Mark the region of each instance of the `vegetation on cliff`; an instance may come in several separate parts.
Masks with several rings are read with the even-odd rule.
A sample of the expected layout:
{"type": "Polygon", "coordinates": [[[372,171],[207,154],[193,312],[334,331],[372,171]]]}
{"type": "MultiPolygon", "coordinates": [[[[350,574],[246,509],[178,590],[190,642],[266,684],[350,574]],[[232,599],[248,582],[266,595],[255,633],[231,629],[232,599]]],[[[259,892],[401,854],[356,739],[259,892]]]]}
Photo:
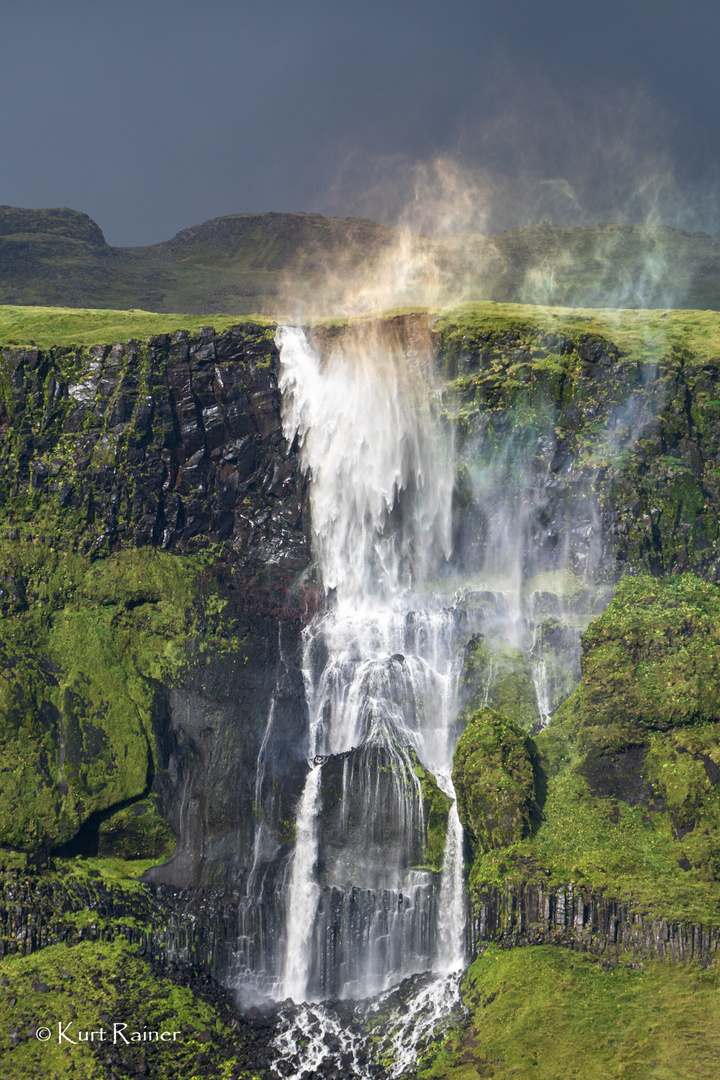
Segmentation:
{"type": "MultiPolygon", "coordinates": [[[[589,503],[607,541],[597,560],[595,582],[564,588],[567,607],[582,630],[582,679],[544,728],[527,719],[519,691],[528,675],[516,664],[515,693],[501,709],[492,696],[491,648],[482,638],[468,645],[463,688],[469,716],[484,699],[531,736],[541,769],[537,795],[543,817],[535,831],[475,853],[468,884],[474,904],[511,882],[539,887],[547,897],[560,884],[572,883],[578,905],[590,894],[621,899],[637,914],[695,927],[720,924],[720,595],[717,387],[720,374],[720,325],[712,312],[564,312],[477,305],[442,316],[436,325],[450,387],[445,405],[460,427],[458,514],[475,530],[471,507],[479,457],[508,447],[520,478],[545,473],[565,478],[570,517],[582,515],[589,503]],[[603,580],[615,590],[614,599],[599,618],[591,593],[603,580]]],[[[553,945],[503,952],[493,947],[473,964],[464,992],[472,1019],[434,1060],[426,1075],[441,1077],[559,1075],[709,1077],[718,1024],[712,1010],[696,1013],[697,1048],[692,1063],[677,1051],[684,1037],[674,1028],[675,1008],[693,1009],[689,1001],[710,1001],[716,964],[706,974],[628,955],[617,964],[589,959],[553,945]],[[618,1022],[618,995],[629,1006],[618,1022]]],[[[491,777],[497,764],[475,735],[478,774],[491,777]]],[[[526,603],[542,599],[542,581],[528,583],[526,603]]],[[[530,940],[533,926],[515,926],[512,940],[530,940]]],[[[470,811],[458,799],[465,826],[473,829],[470,811]]]]}
{"type": "MultiPolygon", "coordinates": [[[[557,883],[570,881],[618,897],[631,897],[640,909],[670,919],[716,924],[720,918],[720,730],[717,713],[720,692],[719,655],[720,588],[688,575],[666,578],[639,577],[623,579],[609,608],[584,634],[581,685],[530,744],[547,779],[536,787],[543,818],[532,837],[527,828],[507,842],[479,845],[470,880],[473,889],[510,879],[557,883]]],[[[470,800],[463,791],[463,763],[470,757],[482,784],[490,784],[498,768],[492,730],[479,712],[460,740],[456,757],[460,816],[472,837],[482,800],[476,792],[470,800]]],[[[511,721],[494,718],[494,726],[513,727],[511,721]]],[[[524,734],[518,727],[515,746],[524,734]]]]}
{"type": "Polygon", "coordinates": [[[536,752],[533,744],[519,724],[484,707],[476,712],[469,720],[459,741],[454,757],[453,782],[457,795],[458,811],[473,850],[477,854],[505,847],[518,842],[531,831],[532,823],[538,812],[535,788],[536,752]]]}
{"type": "Polygon", "coordinates": [[[166,1080],[211,1076],[226,1079],[258,1076],[247,1049],[251,1040],[234,1017],[229,994],[225,995],[209,981],[195,980],[193,987],[183,985],[182,979],[167,972],[160,973],[127,942],[121,941],[50,946],[32,955],[5,958],[0,979],[0,1077],[15,1080],[21,1076],[82,1077],[86,1080],[137,1075],[166,1080]],[[48,1028],[50,1036],[46,1041],[35,1034],[48,1028]]]}
{"type": "Polygon", "coordinates": [[[459,1025],[418,1075],[429,1080],[501,1080],[512,1075],[517,1080],[651,1080],[706,1080],[715,1075],[720,1043],[720,974],[716,966],[707,971],[655,961],[638,962],[631,954],[611,963],[554,945],[505,950],[493,946],[472,964],[464,981],[464,997],[471,1012],[466,1023],[459,1025]]]}
{"type": "MultiPolygon", "coordinates": [[[[146,796],[159,765],[157,721],[162,708],[162,689],[188,661],[187,644],[197,630],[202,562],[198,556],[182,560],[146,549],[124,551],[92,563],[87,555],[50,548],[47,538],[8,539],[0,541],[4,578],[4,617],[0,621],[0,645],[3,655],[0,694],[2,712],[0,772],[0,843],[35,853],[68,843],[92,814],[146,796]]],[[[173,836],[156,818],[154,804],[139,804],[100,824],[103,852],[128,856],[132,832],[141,848],[135,858],[170,855],[173,836]]],[[[215,608],[209,596],[204,610],[215,608]]]]}
{"type": "Polygon", "coordinates": [[[643,568],[654,574],[693,571],[710,580],[720,580],[720,492],[716,460],[720,437],[718,390],[720,375],[720,316],[714,312],[664,311],[582,311],[473,303],[437,319],[439,351],[449,383],[445,397],[448,414],[457,422],[460,444],[457,504],[462,512],[470,496],[473,474],[489,454],[513,458],[515,473],[507,477],[516,484],[524,473],[541,473],[569,480],[567,518],[592,516],[601,524],[607,553],[603,561],[614,577],[643,568]]]}
{"type": "MultiPolygon", "coordinates": [[[[632,901],[636,910],[706,925],[720,921],[720,518],[719,447],[720,314],[701,313],[553,311],[484,304],[445,314],[436,323],[447,414],[457,420],[460,448],[455,518],[470,517],[478,455],[508,444],[519,451],[517,483],[533,468],[566,482],[566,513],[595,513],[606,545],[596,568],[605,590],[595,595],[577,567],[568,574],[565,595],[584,634],[581,683],[542,730],[528,661],[510,648],[500,653],[479,636],[466,647],[465,726],[456,757],[458,806],[473,847],[470,893],[509,881],[568,883],[632,901]],[[620,578],[614,600],[599,619],[594,606],[620,578]]],[[[310,592],[292,592],[307,561],[303,498],[288,458],[280,460],[272,328],[255,325],[171,336],[164,317],[131,313],[132,332],[151,341],[92,347],[115,323],[115,313],[48,313],[8,312],[13,337],[40,343],[6,350],[2,367],[0,543],[0,843],[46,860],[48,851],[73,842],[85,826],[108,874],[116,856],[134,861],[118,873],[139,873],[171,852],[174,840],[152,781],[163,766],[166,693],[191,668],[201,689],[207,655],[235,648],[238,666],[245,665],[243,605],[274,619],[312,610],[310,592]]],[[[710,1047],[715,1052],[714,969],[704,974],[630,959],[613,968],[554,947],[486,955],[475,963],[465,987],[473,1024],[445,1047],[428,1076],[557,1076],[558,1061],[569,1062],[579,1075],[644,1075],[650,1052],[659,1076],[708,1076],[710,1047]],[[707,1049],[694,1052],[694,1072],[680,1073],[675,1008],[708,1025],[707,1049]],[[612,1030],[611,1007],[620,995],[628,1007],[628,1021],[612,1030]],[[651,1039],[658,1007],[670,1037],[651,1039]]],[[[98,1011],[138,994],[145,963],[119,942],[66,949],[79,980],[96,979],[98,1011]]],[[[24,1008],[34,977],[54,991],[55,945],[6,963],[25,1032],[36,1019],[24,1008]]],[[[440,867],[448,803],[427,773],[419,772],[426,816],[426,864],[440,867]]],[[[292,842],[290,766],[277,785],[283,844],[292,842]]],[[[41,1049],[18,1030],[13,1060],[39,1070],[41,1049]]],[[[220,1029],[202,1004],[187,997],[188,1027],[220,1029]]],[[[153,975],[146,1012],[153,1024],[170,984],[153,975]]],[[[540,628],[561,656],[562,626],[549,615],[540,628]]],[[[209,1052],[205,1068],[227,1068],[209,1052]]]]}
{"type": "Polygon", "coordinates": [[[425,847],[423,855],[423,865],[437,872],[441,871],[443,867],[448,824],[448,818],[451,800],[439,787],[435,778],[422,764],[413,751],[409,751],[414,767],[414,771],[420,782],[425,824],[425,847]]]}

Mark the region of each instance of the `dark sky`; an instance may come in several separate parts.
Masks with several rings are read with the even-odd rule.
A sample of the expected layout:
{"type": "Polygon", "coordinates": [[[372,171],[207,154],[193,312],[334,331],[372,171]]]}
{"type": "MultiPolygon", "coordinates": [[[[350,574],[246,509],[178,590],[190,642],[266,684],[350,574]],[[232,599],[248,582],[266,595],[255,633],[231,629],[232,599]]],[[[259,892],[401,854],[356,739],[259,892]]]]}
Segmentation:
{"type": "Polygon", "coordinates": [[[601,220],[653,220],[715,232],[720,226],[715,194],[720,167],[718,48],[720,5],[708,0],[475,0],[5,0],[1,7],[0,203],[28,207],[67,206],[90,213],[113,245],[148,244],[215,216],[246,211],[281,210],[363,215],[392,223],[411,200],[410,221],[426,230],[478,229],[492,231],[533,220],[579,223],[601,220]]]}

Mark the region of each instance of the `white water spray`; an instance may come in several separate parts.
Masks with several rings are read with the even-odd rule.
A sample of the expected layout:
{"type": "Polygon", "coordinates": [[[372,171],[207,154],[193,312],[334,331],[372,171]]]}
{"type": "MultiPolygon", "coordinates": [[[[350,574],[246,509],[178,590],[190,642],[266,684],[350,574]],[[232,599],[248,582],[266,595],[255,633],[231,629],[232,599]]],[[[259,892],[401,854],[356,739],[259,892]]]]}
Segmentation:
{"type": "Polygon", "coordinates": [[[295,931],[288,939],[284,981],[284,994],[299,1003],[307,999],[307,954],[311,939],[318,901],[318,888],[314,881],[314,873],[318,846],[315,825],[320,787],[320,769],[316,768],[310,771],[303,793],[297,817],[295,853],[289,891],[288,922],[295,931]]]}
{"type": "Polygon", "coordinates": [[[462,836],[451,780],[455,705],[452,613],[423,592],[426,579],[450,553],[451,496],[453,485],[452,442],[437,418],[430,349],[410,351],[369,323],[359,327],[321,357],[298,329],[279,331],[285,436],[300,441],[302,467],[309,473],[314,544],[330,608],[306,630],[304,667],[310,724],[309,759],[311,766],[300,804],[286,924],[286,961],[279,995],[299,1001],[328,995],[367,997],[431,966],[444,975],[462,965],[464,918],[462,836]],[[435,777],[452,802],[439,891],[429,870],[422,869],[425,826],[422,788],[415,763],[418,759],[435,777]],[[318,814],[326,789],[338,802],[338,813],[318,814]],[[340,773],[332,764],[342,757],[340,773]]]}
{"type": "Polygon", "coordinates": [[[547,668],[545,660],[541,659],[535,663],[533,671],[533,680],[536,693],[538,709],[543,727],[549,722],[552,712],[548,679],[547,668]]]}
{"type": "Polygon", "coordinates": [[[364,610],[387,606],[400,589],[422,580],[439,558],[449,557],[451,544],[452,446],[434,414],[435,397],[428,354],[403,351],[398,343],[379,338],[374,323],[362,326],[322,360],[299,329],[283,328],[277,333],[282,362],[279,383],[283,396],[283,428],[289,442],[297,436],[301,444],[301,463],[310,476],[314,543],[326,593],[335,590],[337,611],[364,610]]]}

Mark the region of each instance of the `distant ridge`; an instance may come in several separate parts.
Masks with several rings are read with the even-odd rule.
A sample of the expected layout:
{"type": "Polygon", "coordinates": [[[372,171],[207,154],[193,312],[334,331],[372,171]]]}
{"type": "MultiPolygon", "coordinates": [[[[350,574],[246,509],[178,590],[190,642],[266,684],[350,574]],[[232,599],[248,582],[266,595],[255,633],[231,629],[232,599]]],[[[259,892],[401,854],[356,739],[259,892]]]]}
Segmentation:
{"type": "MultiPolygon", "coordinates": [[[[0,303],[125,309],[138,307],[161,312],[264,314],[277,318],[328,288],[328,283],[359,279],[391,251],[400,234],[367,219],[330,218],[308,213],[237,214],[217,218],[183,230],[166,242],[144,247],[115,248],[107,244],[100,227],[86,214],[66,208],[33,210],[4,206],[0,208],[0,303]]],[[[720,310],[720,237],[668,228],[607,224],[578,228],[537,224],[486,237],[474,234],[440,239],[421,237],[414,241],[416,253],[437,269],[447,300],[474,299],[573,306],[672,307],[720,310]]]]}

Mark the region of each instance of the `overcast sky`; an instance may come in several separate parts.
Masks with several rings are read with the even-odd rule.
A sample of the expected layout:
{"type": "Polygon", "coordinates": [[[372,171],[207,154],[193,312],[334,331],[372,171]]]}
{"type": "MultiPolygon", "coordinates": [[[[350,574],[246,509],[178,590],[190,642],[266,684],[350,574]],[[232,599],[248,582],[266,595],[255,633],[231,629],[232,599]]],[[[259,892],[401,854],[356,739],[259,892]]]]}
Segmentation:
{"type": "Polygon", "coordinates": [[[452,231],[460,227],[493,231],[529,221],[659,220],[691,229],[720,230],[715,193],[720,167],[718,48],[720,4],[703,0],[304,0],[6,0],[1,5],[0,204],[30,207],[67,206],[90,213],[115,245],[148,244],[169,238],[183,228],[223,214],[276,210],[367,216],[392,223],[411,204],[410,220],[419,228],[452,231]]]}

